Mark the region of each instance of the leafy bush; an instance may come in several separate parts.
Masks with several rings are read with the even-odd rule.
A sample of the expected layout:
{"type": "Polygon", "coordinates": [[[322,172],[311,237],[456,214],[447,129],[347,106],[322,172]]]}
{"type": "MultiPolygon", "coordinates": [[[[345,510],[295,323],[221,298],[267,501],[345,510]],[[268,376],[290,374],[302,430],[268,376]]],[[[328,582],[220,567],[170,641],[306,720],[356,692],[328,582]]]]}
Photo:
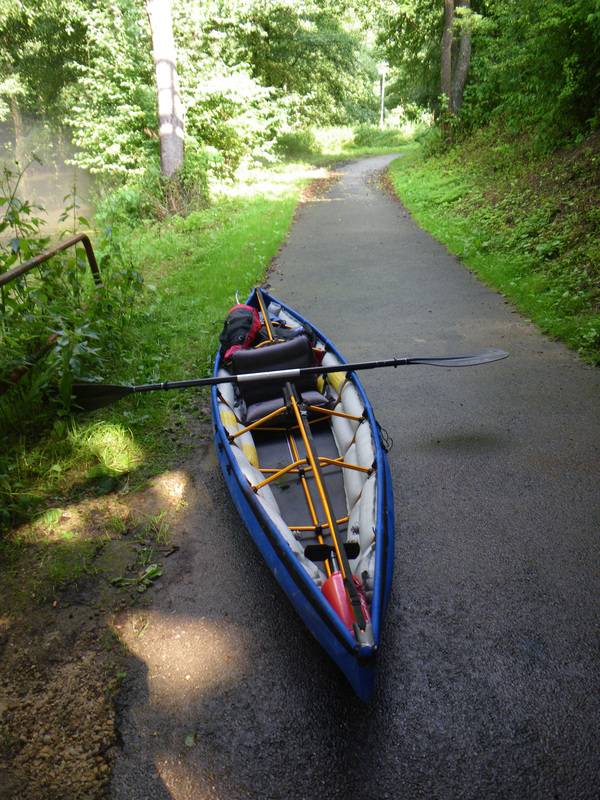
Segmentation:
{"type": "Polygon", "coordinates": [[[538,149],[548,149],[559,143],[574,139],[577,133],[586,130],[598,109],[599,92],[598,76],[600,69],[600,15],[596,0],[580,0],[566,3],[555,0],[542,3],[537,0],[512,1],[493,4],[477,34],[463,108],[464,124],[468,127],[481,127],[491,122],[500,122],[511,133],[534,131],[538,149]]]}
{"type": "Polygon", "coordinates": [[[147,161],[158,153],[158,138],[156,134],[156,94],[149,32],[139,19],[140,10],[134,3],[116,2],[102,9],[102,4],[90,4],[96,7],[80,11],[86,30],[88,56],[72,66],[79,79],[64,88],[61,99],[69,111],[67,122],[73,130],[73,141],[77,148],[75,159],[78,165],[92,173],[102,175],[123,175],[142,172],[147,161]]]}
{"type": "Polygon", "coordinates": [[[102,230],[109,231],[123,227],[129,228],[146,221],[164,220],[171,213],[185,215],[194,210],[205,207],[209,198],[209,174],[219,170],[220,158],[206,148],[200,146],[193,137],[187,136],[183,167],[173,178],[168,179],[161,175],[160,169],[157,159],[150,161],[141,175],[133,175],[123,184],[107,192],[97,201],[95,218],[97,224],[102,230]]]}
{"type": "Polygon", "coordinates": [[[314,134],[311,130],[298,130],[280,134],[277,138],[275,148],[276,152],[286,158],[301,158],[319,152],[319,146],[314,134]]]}
{"type": "Polygon", "coordinates": [[[186,116],[186,132],[217,154],[211,165],[211,171],[221,177],[232,178],[243,159],[260,159],[273,160],[273,146],[277,132],[286,120],[286,110],[276,91],[262,86],[241,68],[229,69],[221,66],[221,72],[205,82],[198,83],[188,100],[188,108],[186,116]]]}
{"type": "Polygon", "coordinates": [[[416,141],[421,144],[424,156],[427,157],[435,155],[440,153],[447,149],[447,141],[443,138],[439,127],[430,127],[419,133],[415,136],[416,141]]]}
{"type": "Polygon", "coordinates": [[[392,148],[406,144],[408,140],[407,136],[400,130],[393,128],[384,128],[383,130],[376,126],[372,125],[361,125],[356,128],[354,136],[354,145],[361,147],[388,147],[392,148]]]}
{"type": "MultiPolygon", "coordinates": [[[[43,406],[48,415],[55,414],[57,409],[68,410],[71,402],[71,387],[75,379],[95,379],[118,359],[142,284],[140,274],[122,260],[119,248],[110,237],[99,242],[96,253],[102,276],[102,286],[97,286],[93,280],[82,248],[66,251],[0,288],[0,386],[4,393],[0,397],[0,428],[7,434],[18,423],[22,426],[38,424],[43,406]],[[14,403],[14,383],[19,383],[19,404],[14,403]]],[[[10,231],[11,239],[0,242],[0,273],[44,249],[49,241],[39,235],[41,220],[27,202],[19,199],[16,193],[21,174],[5,167],[0,185],[0,202],[5,208],[0,222],[0,232],[10,231]]],[[[76,212],[77,204],[74,198],[69,208],[76,212]]]]}

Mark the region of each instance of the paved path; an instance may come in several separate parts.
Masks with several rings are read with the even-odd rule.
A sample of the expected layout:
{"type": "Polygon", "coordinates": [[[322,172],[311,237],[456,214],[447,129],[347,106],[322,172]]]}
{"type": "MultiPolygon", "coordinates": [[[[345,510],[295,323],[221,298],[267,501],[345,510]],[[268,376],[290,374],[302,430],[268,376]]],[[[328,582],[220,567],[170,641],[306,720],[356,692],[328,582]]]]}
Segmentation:
{"type": "Polygon", "coordinates": [[[511,359],[491,366],[458,370],[417,367],[363,374],[379,419],[396,441],[391,455],[397,522],[395,586],[385,628],[376,697],[367,707],[358,702],[287,605],[241,527],[209,450],[196,472],[186,523],[190,532],[171,580],[157,596],[145,635],[130,642],[136,656],[122,721],[123,753],[115,772],[113,798],[139,799],[378,800],[382,798],[464,800],[596,798],[600,787],[598,629],[600,371],[587,367],[561,345],[548,341],[413,223],[402,207],[383,193],[372,179],[391,159],[383,156],[350,164],[326,196],[303,206],[271,278],[272,289],[330,335],[349,359],[399,354],[469,352],[491,344],[511,351],[511,359]]]}

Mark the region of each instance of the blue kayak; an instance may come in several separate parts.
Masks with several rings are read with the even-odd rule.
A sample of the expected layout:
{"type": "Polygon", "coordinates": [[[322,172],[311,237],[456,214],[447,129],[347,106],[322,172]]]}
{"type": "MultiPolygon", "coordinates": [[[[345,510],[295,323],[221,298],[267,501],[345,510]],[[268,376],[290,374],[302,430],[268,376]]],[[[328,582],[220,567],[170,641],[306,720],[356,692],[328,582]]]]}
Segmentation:
{"type": "Polygon", "coordinates": [[[357,695],[365,702],[372,695],[384,613],[389,598],[393,565],[394,526],[392,486],[388,461],[370,402],[355,373],[344,372],[345,360],[330,341],[298,313],[265,291],[253,290],[246,304],[260,322],[262,333],[255,344],[217,355],[214,376],[244,375],[244,382],[220,384],[212,387],[212,408],[216,450],[224,477],[235,504],[249,532],[273,574],[306,626],[347,678],[357,695]],[[254,380],[247,375],[276,372],[289,369],[295,377],[254,380]],[[301,368],[316,365],[330,368],[340,364],[340,371],[304,375],[301,368]]]}

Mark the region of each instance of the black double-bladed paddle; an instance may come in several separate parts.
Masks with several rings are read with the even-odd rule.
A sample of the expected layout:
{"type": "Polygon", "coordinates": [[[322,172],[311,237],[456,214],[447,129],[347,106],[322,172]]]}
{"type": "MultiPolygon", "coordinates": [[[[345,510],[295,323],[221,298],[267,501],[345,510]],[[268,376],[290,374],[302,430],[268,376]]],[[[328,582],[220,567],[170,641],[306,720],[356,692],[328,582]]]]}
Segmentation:
{"type": "Polygon", "coordinates": [[[477,354],[457,356],[420,356],[402,357],[385,360],[314,366],[300,368],[201,378],[188,380],[136,385],[121,385],[90,383],[73,385],[72,392],[76,405],[85,410],[93,410],[113,403],[129,394],[145,392],[217,385],[227,383],[238,383],[264,381],[292,381],[307,374],[347,373],[378,368],[414,365],[425,365],[443,367],[464,367],[485,364],[506,358],[510,354],[499,349],[491,348],[477,354]]]}

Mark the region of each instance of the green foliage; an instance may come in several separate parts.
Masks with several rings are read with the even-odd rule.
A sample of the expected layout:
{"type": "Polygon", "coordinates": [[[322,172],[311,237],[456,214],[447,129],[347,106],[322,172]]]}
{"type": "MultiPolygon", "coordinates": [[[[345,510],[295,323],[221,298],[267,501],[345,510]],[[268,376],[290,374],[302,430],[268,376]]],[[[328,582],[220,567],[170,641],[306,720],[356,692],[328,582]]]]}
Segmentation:
{"type": "Polygon", "coordinates": [[[0,119],[8,115],[8,104],[12,98],[16,101],[21,110],[42,114],[53,121],[62,120],[69,109],[62,103],[62,90],[75,79],[75,64],[85,58],[86,39],[85,25],[81,17],[81,5],[73,0],[62,2],[55,0],[21,0],[13,2],[4,0],[0,8],[0,119]],[[65,17],[70,21],[65,24],[65,17]]]}
{"type": "MultiPolygon", "coordinates": [[[[473,0],[470,12],[457,6],[455,21],[455,42],[465,24],[471,29],[472,55],[460,120],[453,120],[454,138],[462,131],[482,127],[492,122],[500,123],[513,133],[534,130],[538,148],[547,149],[569,140],[598,124],[598,107],[600,100],[600,14],[596,0],[549,0],[473,0]]],[[[411,0],[392,7],[386,12],[379,40],[393,68],[390,90],[390,103],[403,105],[412,102],[427,106],[439,114],[443,110],[440,98],[440,47],[444,5],[436,0],[411,0]]]]}
{"type": "Polygon", "coordinates": [[[148,164],[142,174],[135,174],[127,179],[125,183],[111,190],[108,186],[99,196],[96,205],[95,221],[102,231],[138,226],[140,223],[166,219],[171,214],[176,213],[184,216],[192,211],[205,207],[209,200],[209,175],[221,172],[221,160],[207,148],[200,146],[193,137],[188,137],[184,158],[184,163],[180,171],[170,179],[162,177],[157,158],[148,164]]]}
{"type": "Polygon", "coordinates": [[[508,140],[494,130],[480,133],[442,155],[428,159],[418,156],[395,161],[390,173],[398,192],[418,221],[492,285],[499,289],[546,332],[564,341],[590,360],[600,362],[600,225],[597,167],[600,162],[600,139],[596,135],[577,148],[572,148],[551,156],[536,154],[530,139],[508,140]]]}
{"type": "MultiPolygon", "coordinates": [[[[297,200],[301,179],[296,173],[263,172],[241,188],[239,197],[217,196],[211,206],[191,212],[186,218],[176,217],[132,230],[129,219],[124,227],[116,220],[111,227],[108,212],[104,220],[112,230],[111,247],[121,258],[101,267],[107,278],[120,268],[133,276],[144,270],[145,291],[116,297],[118,308],[107,306],[116,327],[110,360],[105,350],[105,336],[100,338],[98,375],[108,382],[130,383],[165,380],[208,373],[225,311],[234,302],[236,290],[243,297],[262,277],[271,257],[276,253],[288,229],[297,200]],[[123,325],[115,314],[123,315],[123,325]]],[[[50,416],[44,429],[38,416],[35,425],[16,424],[0,455],[0,530],[33,514],[59,493],[72,496],[107,494],[130,480],[131,486],[181,457],[191,442],[189,435],[180,435],[191,412],[198,414],[198,392],[137,395],[128,401],[81,418],[50,416]]],[[[10,390],[11,406],[19,406],[18,387],[10,390]]],[[[90,316],[94,330],[99,322],[90,316]]]]}
{"type": "Polygon", "coordinates": [[[424,107],[434,110],[439,110],[440,80],[440,43],[442,34],[443,4],[436,0],[411,0],[400,4],[384,4],[378,40],[392,68],[388,90],[388,102],[390,107],[414,104],[418,107],[424,107]]]}
{"type": "MultiPolygon", "coordinates": [[[[0,288],[0,385],[4,392],[0,397],[0,429],[5,437],[13,436],[15,431],[39,426],[59,408],[66,412],[70,408],[72,383],[76,379],[94,380],[116,360],[125,344],[135,302],[141,289],[141,275],[130,265],[123,262],[118,246],[111,239],[103,239],[97,248],[97,256],[102,275],[102,286],[97,286],[93,280],[82,248],[64,252],[0,288]]],[[[0,182],[0,203],[6,206],[0,224],[0,232],[10,230],[11,238],[0,243],[0,273],[36,254],[47,245],[48,240],[39,235],[40,219],[30,204],[18,198],[17,188],[22,174],[5,167],[0,182]]],[[[67,213],[74,229],[85,220],[77,215],[77,199],[68,195],[67,213]]]]}
{"type": "Polygon", "coordinates": [[[443,138],[439,127],[432,126],[418,133],[415,140],[421,145],[423,154],[426,157],[442,153],[447,149],[446,143],[443,138]]]}
{"type": "Polygon", "coordinates": [[[298,122],[317,124],[348,121],[347,108],[352,104],[356,105],[359,95],[374,112],[375,98],[366,89],[370,76],[368,67],[360,61],[360,44],[357,36],[345,28],[339,19],[339,9],[333,10],[315,2],[266,2],[259,0],[250,5],[237,24],[235,31],[229,26],[225,29],[237,39],[232,55],[238,60],[241,56],[250,66],[253,74],[263,85],[273,87],[293,98],[298,122]]]}
{"type": "Polygon", "coordinates": [[[261,86],[243,70],[223,68],[222,74],[197,85],[192,96],[188,96],[188,110],[186,120],[187,132],[213,152],[212,171],[221,177],[232,177],[243,158],[251,155],[255,159],[271,157],[276,132],[285,121],[285,111],[281,103],[277,102],[272,90],[261,86]]]}
{"type": "Polygon", "coordinates": [[[491,120],[502,120],[512,132],[535,129],[538,144],[547,145],[573,138],[576,133],[585,129],[596,112],[600,98],[600,16],[596,0],[573,0],[569,2],[530,0],[498,0],[487,4],[486,24],[482,26],[473,55],[471,79],[465,95],[464,117],[467,125],[482,125],[491,120]]]}
{"type": "Polygon", "coordinates": [[[71,110],[66,121],[72,128],[74,142],[78,149],[75,159],[80,166],[95,174],[129,174],[133,172],[142,172],[147,162],[158,152],[156,126],[156,95],[149,33],[142,19],[142,7],[131,0],[111,0],[111,2],[82,9],[81,13],[86,29],[88,52],[85,59],[80,59],[76,65],[77,79],[64,90],[63,95],[71,110]]]}
{"type": "MultiPolygon", "coordinates": [[[[174,0],[173,13],[179,81],[186,114],[186,137],[192,137],[213,155],[207,171],[220,177],[231,177],[243,161],[268,162],[276,159],[275,142],[280,135],[305,129],[308,125],[374,120],[378,111],[373,87],[375,72],[373,57],[364,43],[365,32],[357,23],[349,3],[333,4],[327,0],[267,1],[210,0],[200,5],[192,0],[174,0]]],[[[142,0],[111,0],[101,4],[84,0],[42,0],[36,5],[30,0],[17,3],[5,2],[6,13],[0,16],[0,44],[4,38],[7,56],[0,56],[0,114],[13,117],[18,150],[24,146],[18,115],[22,110],[45,114],[54,126],[68,125],[77,150],[74,162],[91,173],[128,181],[133,174],[141,175],[156,161],[158,150],[155,78],[148,21],[142,0]]],[[[131,187],[122,196],[124,207],[131,199],[131,187]]]]}
{"type": "Polygon", "coordinates": [[[319,151],[319,146],[312,129],[301,130],[286,132],[277,137],[276,147],[276,151],[287,159],[301,159],[311,155],[319,151]]]}
{"type": "Polygon", "coordinates": [[[373,125],[361,125],[356,128],[354,136],[354,145],[358,147],[389,148],[397,147],[407,144],[410,138],[395,128],[387,128],[381,129],[373,125]]]}

